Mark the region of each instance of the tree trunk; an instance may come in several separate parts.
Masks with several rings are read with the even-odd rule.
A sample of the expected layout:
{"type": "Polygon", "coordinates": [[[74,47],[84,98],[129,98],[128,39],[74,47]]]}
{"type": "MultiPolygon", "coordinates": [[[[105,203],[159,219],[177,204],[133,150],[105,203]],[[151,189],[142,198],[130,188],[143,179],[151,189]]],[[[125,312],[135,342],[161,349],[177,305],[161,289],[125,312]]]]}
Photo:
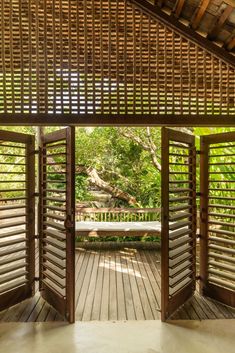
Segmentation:
{"type": "Polygon", "coordinates": [[[89,181],[100,189],[110,194],[114,197],[127,202],[130,205],[137,205],[137,201],[135,197],[134,197],[128,193],[116,187],[111,185],[102,179],[100,177],[96,169],[92,167],[78,166],[77,165],[76,172],[81,173],[86,173],[89,177],[89,181]]]}

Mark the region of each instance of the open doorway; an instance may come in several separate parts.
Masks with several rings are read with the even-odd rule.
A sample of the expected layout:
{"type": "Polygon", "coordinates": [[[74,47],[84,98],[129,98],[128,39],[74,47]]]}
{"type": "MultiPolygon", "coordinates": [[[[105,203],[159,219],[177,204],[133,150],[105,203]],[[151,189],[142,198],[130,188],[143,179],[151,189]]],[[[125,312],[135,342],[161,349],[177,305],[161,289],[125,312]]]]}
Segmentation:
{"type": "MultiPolygon", "coordinates": [[[[137,223],[138,225],[149,222],[160,222],[160,170],[159,174],[159,184],[156,188],[157,175],[153,173],[153,169],[147,167],[146,155],[142,156],[134,142],[132,148],[133,160],[129,159],[127,165],[134,167],[134,158],[139,162],[143,158],[144,169],[148,171],[148,182],[144,181],[139,168],[139,174],[145,187],[149,183],[151,187],[143,189],[143,198],[138,206],[121,203],[120,199],[116,198],[120,204],[104,204],[100,205],[89,199],[91,195],[81,195],[85,191],[87,177],[81,169],[84,165],[79,164],[77,171],[78,176],[76,193],[79,204],[77,210],[77,221],[96,222],[92,229],[78,230],[75,257],[75,292],[74,301],[76,309],[75,318],[83,321],[98,320],[147,320],[160,319],[161,301],[161,255],[159,237],[155,232],[145,228],[138,231],[135,229],[117,229],[114,235],[113,228],[96,230],[98,223],[108,224],[112,223],[137,223]],[[150,199],[155,193],[155,198],[148,204],[144,203],[144,199],[150,199]],[[81,204],[82,196],[86,204],[81,204]]],[[[62,136],[57,137],[52,133],[53,141],[45,137],[44,142],[51,151],[46,155],[54,160],[47,161],[48,167],[46,177],[53,170],[53,179],[50,178],[51,190],[57,200],[52,200],[51,209],[54,213],[53,218],[58,232],[54,233],[53,254],[48,253],[50,271],[58,277],[58,269],[53,268],[63,262],[63,256],[59,259],[54,258],[55,253],[61,255],[61,245],[57,243],[61,231],[60,224],[67,220],[69,229],[71,219],[61,219],[60,211],[55,209],[63,200],[63,186],[64,181],[61,177],[65,171],[61,165],[63,154],[60,144],[62,136]],[[51,262],[55,259],[56,263],[51,262]]],[[[3,321],[31,321],[64,320],[63,316],[57,312],[63,305],[60,301],[55,310],[55,297],[51,298],[50,292],[44,299],[39,295],[37,283],[36,281],[36,295],[32,298],[26,300],[16,306],[2,311],[0,317],[3,321]]],[[[196,294],[182,307],[175,313],[171,315],[171,319],[201,319],[226,318],[235,316],[234,310],[212,300],[199,296],[198,287],[196,294]]],[[[229,170],[224,170],[224,164],[214,164],[219,182],[227,186],[227,182],[224,176],[229,176],[229,186],[234,180],[232,145],[230,141],[225,147],[229,156],[229,170]]],[[[174,173],[184,173],[185,161],[179,161],[186,156],[175,156],[177,161],[171,161],[171,168],[175,162],[177,165],[174,173]]],[[[20,171],[26,163],[21,163],[16,159],[15,163],[20,170],[15,171],[16,175],[25,174],[25,170],[20,171]]],[[[230,217],[233,221],[233,197],[230,197],[228,207],[230,217]]],[[[223,221],[217,220],[217,226],[229,226],[229,230],[222,228],[222,231],[231,232],[232,222],[228,225],[222,225],[223,221]]],[[[98,142],[91,141],[90,152],[96,148],[100,154],[98,142]]],[[[44,217],[44,227],[50,217],[41,212],[40,217],[44,217]]],[[[233,254],[233,240],[226,239],[230,241],[229,253],[233,254]]],[[[124,145],[119,151],[121,158],[128,145],[124,145]]],[[[125,189],[125,196],[132,197],[129,189],[125,189]]],[[[122,183],[118,183],[115,190],[120,192],[122,183]]],[[[176,221],[182,222],[184,215],[182,213],[176,221]]],[[[55,286],[64,286],[59,278],[55,286]]],[[[188,190],[176,190],[177,193],[192,192],[188,190]]],[[[33,175],[31,179],[31,193],[33,193],[33,175]]],[[[6,144],[9,152],[11,149],[9,140],[6,144]]],[[[185,189],[184,185],[179,185],[177,189],[185,189]]],[[[227,192],[233,193],[233,188],[229,187],[227,192]]],[[[106,150],[106,154],[112,155],[110,150],[106,150]]],[[[30,217],[20,215],[29,221],[30,217]]],[[[88,139],[91,138],[91,130],[88,134],[88,139]]],[[[21,192],[17,183],[17,192],[21,192]]],[[[44,166],[43,158],[40,167],[44,166]]],[[[122,176],[128,179],[128,174],[122,176]]],[[[188,181],[186,177],[182,184],[188,181]]],[[[177,149],[180,145],[176,141],[177,149]]],[[[32,255],[31,266],[34,261],[32,255]]],[[[136,169],[132,174],[137,174],[136,169]]],[[[4,143],[0,144],[4,149],[4,143]]],[[[178,154],[174,150],[172,154],[178,154]]],[[[225,155],[220,151],[219,155],[225,155]]],[[[199,166],[199,160],[195,166],[199,166]]],[[[25,226],[25,220],[21,219],[25,226]]],[[[3,198],[2,202],[8,201],[3,198]]],[[[24,196],[18,194],[19,198],[24,196]]],[[[6,218],[11,216],[10,212],[6,218]]],[[[67,137],[62,137],[67,141],[67,137]]],[[[5,160],[5,165],[9,166],[5,160]]],[[[225,205],[225,200],[221,205],[225,205]]],[[[234,259],[231,255],[229,259],[234,259]]],[[[181,146],[185,143],[180,142],[181,146]]],[[[115,142],[117,146],[117,137],[115,142]]],[[[78,153],[82,151],[78,149],[78,153]]],[[[221,227],[217,230],[221,231],[221,227]]],[[[41,254],[45,257],[45,253],[41,254]]]]}

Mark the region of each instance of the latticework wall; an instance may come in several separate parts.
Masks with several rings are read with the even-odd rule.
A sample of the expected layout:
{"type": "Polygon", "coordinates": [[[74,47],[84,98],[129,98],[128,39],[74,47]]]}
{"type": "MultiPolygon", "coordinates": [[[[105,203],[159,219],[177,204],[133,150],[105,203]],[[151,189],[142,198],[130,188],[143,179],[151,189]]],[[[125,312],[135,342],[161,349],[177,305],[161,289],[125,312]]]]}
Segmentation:
{"type": "Polygon", "coordinates": [[[10,113],[107,114],[140,114],[235,115],[235,70],[228,65],[172,31],[143,13],[133,5],[124,0],[0,0],[0,113],[10,113]]]}

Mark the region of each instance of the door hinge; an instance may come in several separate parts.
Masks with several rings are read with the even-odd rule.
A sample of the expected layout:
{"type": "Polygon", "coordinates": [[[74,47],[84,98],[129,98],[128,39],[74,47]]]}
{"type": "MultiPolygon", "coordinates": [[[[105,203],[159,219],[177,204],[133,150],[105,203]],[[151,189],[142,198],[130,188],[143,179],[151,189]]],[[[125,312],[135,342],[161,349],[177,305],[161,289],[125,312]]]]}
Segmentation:
{"type": "Polygon", "coordinates": [[[40,240],[39,234],[36,234],[35,236],[34,234],[34,238],[38,240],[39,238],[40,240]]]}
{"type": "Polygon", "coordinates": [[[200,150],[196,150],[196,154],[198,155],[202,154],[202,151],[200,150]]]}
{"type": "Polygon", "coordinates": [[[35,192],[34,195],[35,197],[39,197],[39,192],[35,192]]]}
{"type": "Polygon", "coordinates": [[[196,275],[196,280],[199,281],[201,280],[201,276],[199,274],[197,277],[196,275]]]}
{"type": "Polygon", "coordinates": [[[196,196],[199,197],[203,194],[200,192],[196,192],[196,196]]]}
{"type": "Polygon", "coordinates": [[[34,277],[35,282],[36,281],[39,281],[41,279],[38,277],[34,277]]]}

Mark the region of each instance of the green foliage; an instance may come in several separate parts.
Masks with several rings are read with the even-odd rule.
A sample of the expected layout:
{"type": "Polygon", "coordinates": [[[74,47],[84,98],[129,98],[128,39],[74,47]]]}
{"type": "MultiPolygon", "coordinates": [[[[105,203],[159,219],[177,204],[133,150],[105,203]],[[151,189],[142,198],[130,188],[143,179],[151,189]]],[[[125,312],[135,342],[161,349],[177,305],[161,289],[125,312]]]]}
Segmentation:
{"type": "Polygon", "coordinates": [[[78,174],[80,175],[76,175],[75,182],[76,196],[76,200],[79,200],[88,201],[92,199],[90,194],[88,190],[89,186],[89,184],[86,176],[82,175],[78,174]]]}
{"type": "MultiPolygon", "coordinates": [[[[160,204],[160,173],[156,170],[152,164],[150,156],[148,152],[144,150],[141,146],[121,135],[119,128],[77,128],[76,133],[76,164],[79,164],[96,168],[100,176],[111,184],[135,196],[139,204],[144,207],[158,207],[160,204]]],[[[133,128],[133,133],[142,139],[145,137],[145,129],[141,128],[133,128]]],[[[160,137],[160,129],[154,129],[153,133],[160,151],[159,139],[160,137]]],[[[117,206],[125,206],[122,201],[117,201],[117,206]]]]}
{"type": "MultiPolygon", "coordinates": [[[[3,142],[0,146],[0,159],[1,167],[0,182],[1,180],[0,197],[3,199],[14,198],[19,197],[23,197],[25,193],[24,188],[25,190],[25,175],[23,174],[25,171],[25,154],[24,149],[20,148],[23,145],[20,143],[3,142]],[[7,176],[3,173],[9,173],[7,176]]],[[[34,127],[0,127],[1,130],[16,131],[25,134],[34,134],[34,127]]]]}
{"type": "MultiPolygon", "coordinates": [[[[148,235],[150,236],[140,237],[127,237],[129,236],[122,237],[114,236],[102,238],[103,237],[89,237],[89,242],[101,242],[108,241],[117,242],[119,243],[131,241],[146,242],[155,242],[160,244],[161,240],[162,239],[158,236],[154,236],[148,235]]],[[[88,241],[87,238],[81,237],[76,237],[76,242],[81,242],[88,241]]]]}
{"type": "MultiPolygon", "coordinates": [[[[161,203],[161,177],[160,173],[154,166],[151,159],[150,153],[132,139],[124,137],[121,132],[121,128],[109,127],[103,128],[98,127],[94,128],[76,128],[76,165],[90,166],[96,168],[101,178],[111,184],[130,194],[136,198],[140,206],[145,207],[159,207],[161,203]]],[[[76,199],[79,201],[88,201],[92,198],[89,193],[89,183],[86,174],[76,174],[76,199]]],[[[200,135],[218,133],[235,130],[231,128],[194,128],[194,133],[198,150],[200,146],[200,135]]],[[[161,128],[151,128],[151,135],[156,147],[156,155],[160,163],[161,139],[161,128]]],[[[231,171],[232,165],[217,165],[216,170],[220,172],[217,176],[217,180],[224,179],[226,177],[233,179],[235,174],[222,174],[225,172],[231,171]]],[[[2,130],[8,130],[31,134],[36,134],[36,127],[1,127],[2,130]]],[[[146,128],[129,128],[132,134],[144,142],[146,141],[146,128]]],[[[11,162],[11,157],[0,156],[0,163],[11,162]]],[[[60,129],[59,127],[48,127],[45,132],[49,132],[60,129]]],[[[124,202],[117,200],[115,206],[128,206],[124,202]]],[[[199,157],[198,162],[197,184],[199,185],[199,157]]],[[[219,183],[217,182],[214,187],[219,189],[219,183]]],[[[61,177],[54,175],[53,178],[58,178],[58,182],[61,177]]],[[[22,167],[19,165],[17,170],[21,171],[22,167]]],[[[15,183],[17,189],[20,186],[15,183]]],[[[6,188],[7,184],[1,186],[6,188]]],[[[231,158],[226,161],[232,161],[231,158]]]]}

